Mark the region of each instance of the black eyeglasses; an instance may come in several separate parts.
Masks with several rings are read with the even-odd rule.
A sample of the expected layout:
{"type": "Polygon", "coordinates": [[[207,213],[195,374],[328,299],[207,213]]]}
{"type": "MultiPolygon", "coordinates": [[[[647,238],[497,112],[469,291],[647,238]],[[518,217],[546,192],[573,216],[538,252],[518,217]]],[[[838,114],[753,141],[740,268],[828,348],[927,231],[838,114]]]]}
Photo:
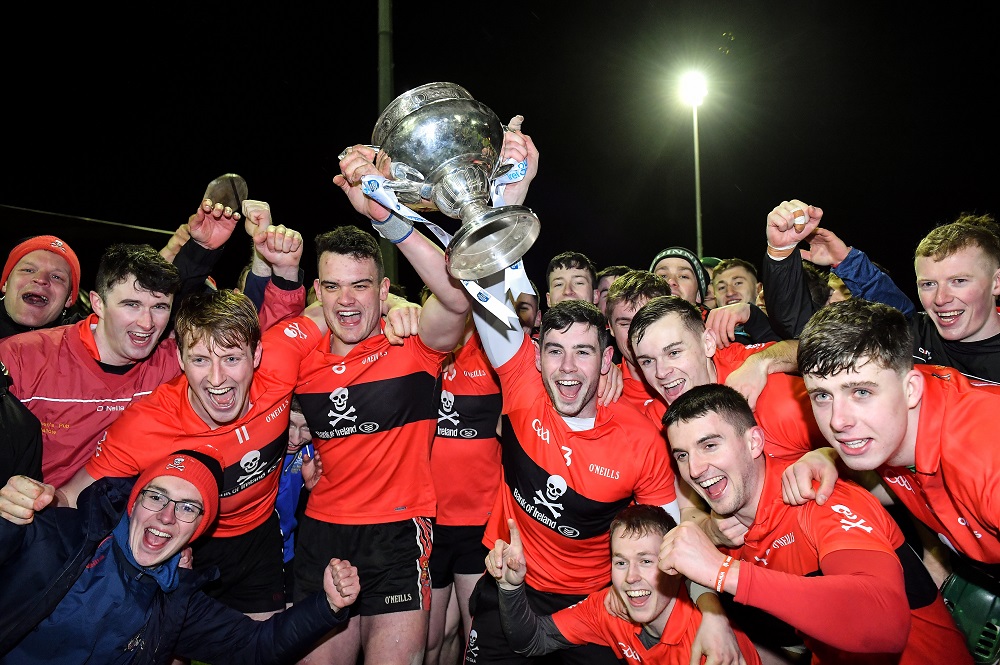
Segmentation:
{"type": "Polygon", "coordinates": [[[174,515],[180,521],[189,523],[195,521],[196,518],[204,513],[204,509],[194,503],[182,501],[173,500],[162,494],[153,490],[144,490],[140,492],[140,502],[143,507],[153,512],[159,512],[171,503],[174,503],[174,515]]]}

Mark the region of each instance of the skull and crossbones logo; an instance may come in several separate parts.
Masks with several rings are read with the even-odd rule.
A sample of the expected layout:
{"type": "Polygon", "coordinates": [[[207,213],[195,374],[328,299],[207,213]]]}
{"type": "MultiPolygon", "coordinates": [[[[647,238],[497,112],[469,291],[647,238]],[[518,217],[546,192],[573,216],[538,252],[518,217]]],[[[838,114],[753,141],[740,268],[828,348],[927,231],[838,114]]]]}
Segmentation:
{"type": "Polygon", "coordinates": [[[476,630],[471,630],[469,636],[468,651],[470,656],[474,657],[478,656],[479,645],[477,643],[478,634],[476,630]]]}
{"type": "Polygon", "coordinates": [[[341,420],[348,420],[353,423],[357,420],[357,415],[352,415],[357,409],[353,406],[346,410],[349,394],[349,390],[344,387],[339,387],[330,394],[329,398],[333,404],[335,411],[329,411],[327,415],[335,420],[329,420],[331,427],[337,427],[341,420]]]}
{"type": "Polygon", "coordinates": [[[568,486],[565,480],[559,475],[553,475],[548,478],[544,492],[540,489],[535,491],[537,496],[533,498],[535,505],[541,504],[550,510],[554,518],[558,519],[561,515],[564,508],[562,503],[555,503],[566,491],[568,486]]]}
{"type": "Polygon", "coordinates": [[[456,426],[459,424],[458,419],[460,414],[456,411],[453,411],[455,398],[454,394],[446,390],[442,389],[441,394],[441,407],[439,410],[439,416],[436,422],[440,423],[445,420],[451,424],[456,426]]]}
{"type": "Polygon", "coordinates": [[[246,453],[240,461],[240,465],[247,475],[240,476],[237,483],[241,484],[261,474],[265,471],[266,465],[261,464],[261,455],[259,450],[253,450],[246,453]]]}

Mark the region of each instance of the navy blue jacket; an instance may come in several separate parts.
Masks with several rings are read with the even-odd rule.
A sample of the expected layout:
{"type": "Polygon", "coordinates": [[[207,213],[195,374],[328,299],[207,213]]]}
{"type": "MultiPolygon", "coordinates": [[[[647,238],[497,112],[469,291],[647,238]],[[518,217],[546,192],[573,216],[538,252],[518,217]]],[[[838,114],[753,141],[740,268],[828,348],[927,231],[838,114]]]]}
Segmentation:
{"type": "MultiPolygon", "coordinates": [[[[253,663],[293,663],[305,655],[322,636],[349,617],[346,609],[335,614],[321,592],[260,623],[206,595],[199,589],[219,573],[181,569],[178,587],[170,593],[159,593],[146,627],[123,649],[135,651],[133,663],[169,663],[176,655],[219,665],[253,663]]],[[[135,478],[104,478],[87,488],[79,497],[78,508],[50,508],[37,513],[33,522],[25,527],[0,521],[0,614],[0,660],[60,602],[93,557],[98,545],[111,533],[123,514],[135,478]]]]}

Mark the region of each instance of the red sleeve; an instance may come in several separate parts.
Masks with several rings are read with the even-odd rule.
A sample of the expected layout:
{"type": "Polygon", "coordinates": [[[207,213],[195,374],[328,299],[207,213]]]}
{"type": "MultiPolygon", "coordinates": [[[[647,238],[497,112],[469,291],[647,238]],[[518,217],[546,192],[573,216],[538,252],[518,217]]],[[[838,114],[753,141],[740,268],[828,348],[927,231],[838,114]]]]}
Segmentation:
{"type": "Polygon", "coordinates": [[[264,292],[264,299],[259,313],[260,323],[262,331],[289,319],[300,316],[306,305],[305,286],[300,286],[290,292],[279,288],[269,279],[264,292]]]}
{"type": "Polygon", "coordinates": [[[766,611],[805,634],[840,650],[859,653],[900,653],[905,647],[910,627],[910,615],[901,566],[897,558],[889,553],[866,550],[838,550],[827,555],[821,561],[822,576],[810,577],[790,574],[744,563],[740,567],[736,601],[766,611]],[[871,621],[872,616],[880,617],[878,621],[871,621]],[[858,611],[861,606],[870,611],[858,611]]]}

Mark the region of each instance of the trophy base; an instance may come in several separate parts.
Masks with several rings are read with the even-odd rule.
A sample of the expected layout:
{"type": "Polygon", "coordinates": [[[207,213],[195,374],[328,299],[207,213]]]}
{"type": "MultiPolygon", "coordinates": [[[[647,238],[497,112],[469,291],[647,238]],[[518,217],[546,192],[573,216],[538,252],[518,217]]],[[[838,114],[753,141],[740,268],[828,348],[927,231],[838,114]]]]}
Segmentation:
{"type": "Polygon", "coordinates": [[[465,221],[448,246],[446,253],[449,273],[458,279],[475,280],[500,272],[520,259],[534,243],[540,231],[540,221],[528,207],[517,205],[490,208],[465,221]]]}

